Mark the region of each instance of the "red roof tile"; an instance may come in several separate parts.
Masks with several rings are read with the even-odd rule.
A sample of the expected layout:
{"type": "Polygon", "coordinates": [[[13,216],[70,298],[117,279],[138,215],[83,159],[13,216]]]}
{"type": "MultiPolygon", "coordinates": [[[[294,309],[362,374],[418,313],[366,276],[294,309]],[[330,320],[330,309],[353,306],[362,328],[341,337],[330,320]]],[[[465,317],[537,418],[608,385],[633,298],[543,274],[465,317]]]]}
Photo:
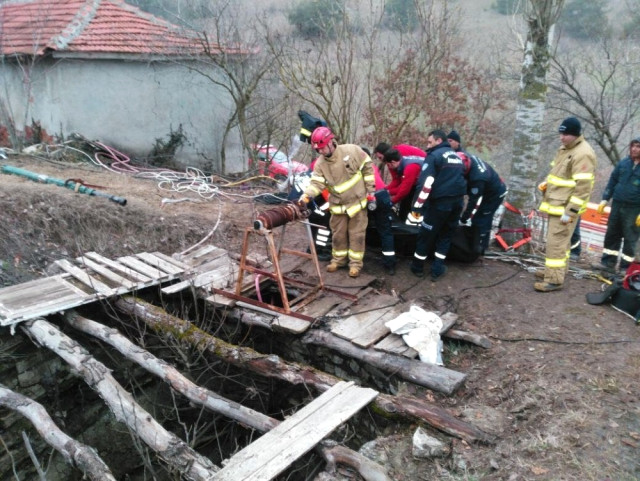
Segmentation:
{"type": "Polygon", "coordinates": [[[95,54],[114,53],[170,55],[190,53],[201,53],[203,49],[198,39],[196,32],[183,29],[144,12],[119,0],[11,0],[0,5],[0,54],[8,55],[17,54],[42,54],[48,50],[63,52],[95,54]]]}

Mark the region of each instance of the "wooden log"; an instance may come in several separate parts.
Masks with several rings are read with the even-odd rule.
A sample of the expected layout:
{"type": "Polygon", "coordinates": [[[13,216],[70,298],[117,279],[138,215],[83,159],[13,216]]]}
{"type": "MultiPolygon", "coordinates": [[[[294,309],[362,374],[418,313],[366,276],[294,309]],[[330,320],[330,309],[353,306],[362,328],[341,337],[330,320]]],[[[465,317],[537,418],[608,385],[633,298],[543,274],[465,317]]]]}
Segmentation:
{"type": "Polygon", "coordinates": [[[206,458],[196,452],[176,436],[163,428],[151,415],[135,402],[134,398],[115,380],[106,366],[95,359],[76,342],[61,332],[57,327],[42,319],[36,319],[19,325],[30,337],[57,354],[69,364],[74,372],[78,373],[92,389],[96,390],[108,405],[117,420],[126,424],[129,429],[138,436],[166,462],[188,479],[197,481],[210,479],[220,469],[206,458]]]}
{"type": "Polygon", "coordinates": [[[34,427],[48,444],[62,455],[66,462],[79,469],[91,480],[100,481],[115,481],[115,478],[107,466],[94,449],[70,437],[58,428],[43,406],[35,401],[11,390],[0,384],[0,405],[18,412],[30,420],[34,427]]]}
{"type": "Polygon", "coordinates": [[[405,357],[368,349],[363,349],[326,331],[313,330],[307,333],[302,340],[305,344],[311,344],[325,347],[355,359],[363,361],[386,372],[393,373],[416,384],[450,395],[463,383],[466,375],[443,367],[414,360],[405,357]]]}
{"type": "Polygon", "coordinates": [[[490,340],[486,337],[482,335],[477,334],[466,331],[456,330],[451,329],[442,335],[450,339],[461,340],[477,345],[486,349],[491,348],[492,344],[490,340]]]}
{"type": "Polygon", "coordinates": [[[185,377],[174,367],[145,350],[134,344],[116,330],[83,317],[72,311],[65,314],[66,321],[73,327],[83,332],[98,338],[112,346],[128,359],[132,360],[149,372],[161,378],[177,391],[193,402],[263,432],[270,430],[278,425],[278,421],[263,414],[221,396],[207,389],[200,387],[185,377]]]}
{"type": "Polygon", "coordinates": [[[336,464],[341,463],[356,468],[361,477],[366,481],[391,481],[387,473],[382,466],[375,462],[358,453],[338,445],[329,447],[322,447],[321,451],[324,457],[327,461],[327,466],[326,471],[331,474],[336,473],[336,464]]]}
{"type": "MultiPolygon", "coordinates": [[[[277,356],[259,353],[249,348],[234,346],[199,329],[191,323],[171,315],[165,311],[140,299],[128,296],[115,301],[114,306],[119,310],[142,321],[158,334],[188,343],[198,350],[218,357],[230,364],[242,367],[263,376],[283,380],[295,385],[309,386],[323,392],[343,379],[306,365],[286,362],[277,356]]],[[[444,432],[469,442],[478,442],[489,443],[494,441],[491,436],[471,424],[458,419],[443,408],[419,399],[406,396],[401,398],[391,395],[381,394],[373,401],[373,408],[388,416],[407,417],[415,421],[422,421],[444,432]]]]}

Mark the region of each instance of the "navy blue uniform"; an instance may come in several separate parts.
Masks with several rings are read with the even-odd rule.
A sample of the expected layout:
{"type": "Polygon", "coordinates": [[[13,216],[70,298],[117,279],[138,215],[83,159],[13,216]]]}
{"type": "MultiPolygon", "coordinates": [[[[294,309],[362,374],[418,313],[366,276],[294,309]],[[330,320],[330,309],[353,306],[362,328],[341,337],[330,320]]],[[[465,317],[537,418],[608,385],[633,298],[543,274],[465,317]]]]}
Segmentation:
{"type": "Polygon", "coordinates": [[[463,206],[464,195],[467,189],[467,185],[464,175],[464,165],[462,160],[451,147],[446,140],[427,150],[427,156],[423,164],[420,176],[416,185],[416,193],[411,208],[413,213],[420,213],[423,217],[416,240],[416,248],[411,268],[412,272],[417,275],[422,276],[427,255],[435,245],[434,261],[431,267],[431,276],[433,281],[445,273],[444,261],[449,250],[453,233],[458,223],[463,206]]]}
{"type": "Polygon", "coordinates": [[[488,246],[493,217],[496,211],[503,201],[508,190],[501,178],[492,167],[477,156],[466,154],[470,162],[467,177],[468,186],[467,190],[468,198],[466,209],[461,216],[460,221],[464,223],[471,219],[471,225],[477,228],[479,238],[477,243],[474,247],[475,252],[482,255],[488,246]]]}
{"type": "Polygon", "coordinates": [[[612,200],[611,211],[609,216],[607,230],[605,235],[602,259],[602,264],[612,267],[616,265],[618,257],[621,253],[620,269],[626,269],[634,259],[634,252],[640,229],[635,224],[636,219],[640,212],[640,165],[636,165],[630,157],[624,157],[615,167],[611,175],[602,197],[603,200],[612,200]],[[622,253],[619,252],[622,244],[622,253]]]}

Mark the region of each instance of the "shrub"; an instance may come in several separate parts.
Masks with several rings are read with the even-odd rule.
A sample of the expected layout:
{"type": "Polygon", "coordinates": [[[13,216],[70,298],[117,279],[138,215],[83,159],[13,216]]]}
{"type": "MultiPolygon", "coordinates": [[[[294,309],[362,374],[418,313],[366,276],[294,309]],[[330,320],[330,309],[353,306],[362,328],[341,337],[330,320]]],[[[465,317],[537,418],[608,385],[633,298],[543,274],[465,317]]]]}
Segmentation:
{"type": "Polygon", "coordinates": [[[302,0],[288,12],[287,16],[289,23],[295,27],[301,36],[308,38],[335,38],[336,32],[336,25],[340,22],[345,10],[344,0],[302,0]]]}

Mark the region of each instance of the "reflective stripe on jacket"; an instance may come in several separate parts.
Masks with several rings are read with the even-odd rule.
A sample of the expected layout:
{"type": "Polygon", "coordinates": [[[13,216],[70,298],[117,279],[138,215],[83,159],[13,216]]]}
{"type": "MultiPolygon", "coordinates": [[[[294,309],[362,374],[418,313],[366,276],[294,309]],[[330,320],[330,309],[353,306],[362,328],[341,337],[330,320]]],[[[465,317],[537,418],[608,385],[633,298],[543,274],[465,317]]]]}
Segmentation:
{"type": "Polygon", "coordinates": [[[367,203],[367,194],[375,192],[375,179],[371,159],[359,146],[351,144],[338,145],[330,157],[320,156],[315,165],[309,188],[305,191],[309,196],[314,197],[327,188],[329,193],[330,212],[338,214],[346,214],[350,217],[366,207],[367,203]]]}
{"type": "Polygon", "coordinates": [[[585,210],[593,187],[596,164],[596,158],[595,153],[583,136],[579,136],[569,145],[560,147],[551,165],[551,170],[546,179],[547,187],[539,210],[550,215],[561,216],[565,214],[575,218],[585,210]]]}

